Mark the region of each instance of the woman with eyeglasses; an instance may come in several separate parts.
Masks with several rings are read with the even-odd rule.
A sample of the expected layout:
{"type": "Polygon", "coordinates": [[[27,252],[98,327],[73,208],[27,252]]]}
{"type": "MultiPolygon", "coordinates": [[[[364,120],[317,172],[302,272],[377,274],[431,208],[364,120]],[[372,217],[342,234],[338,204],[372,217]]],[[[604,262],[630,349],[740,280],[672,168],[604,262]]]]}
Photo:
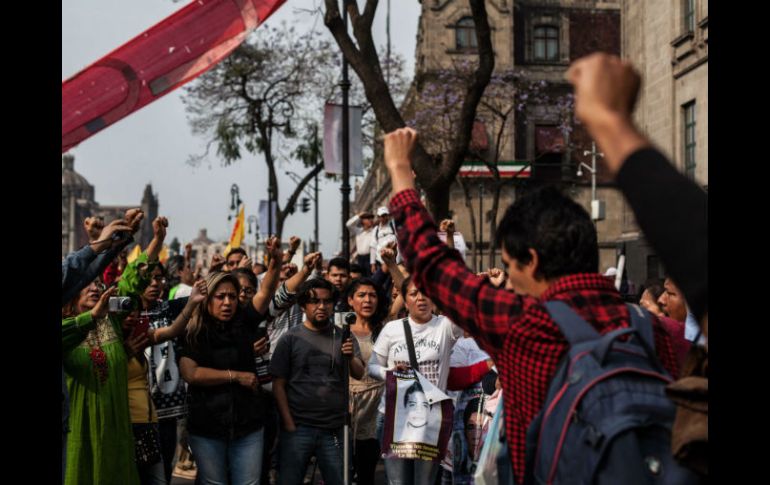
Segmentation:
{"type": "MultiPolygon", "coordinates": [[[[173,460],[178,441],[178,421],[186,416],[186,388],[177,363],[180,346],[177,337],[184,332],[184,325],[178,328],[172,324],[181,316],[185,316],[185,326],[192,313],[194,303],[187,297],[181,297],[169,300],[163,298],[168,282],[166,269],[160,263],[152,270],[150,283],[141,295],[142,311],[138,317],[149,322],[150,335],[165,336],[147,342],[141,347],[142,355],[138,361],[142,364],[145,376],[149,375],[149,385],[153,406],[158,417],[149,422],[145,419],[138,422],[134,419],[134,427],[138,434],[143,433],[147,436],[156,431],[147,431],[152,426],[159,433],[163,470],[167,482],[170,482],[173,469],[173,460]],[[136,426],[141,423],[148,426],[136,426]]],[[[135,382],[137,388],[141,387],[141,382],[135,382]]],[[[140,344],[133,341],[134,346],[140,344]]]]}
{"type": "Polygon", "coordinates": [[[262,463],[265,400],[259,387],[256,372],[255,357],[268,351],[264,323],[269,303],[277,286],[281,262],[280,240],[271,237],[265,244],[270,257],[269,267],[260,289],[246,306],[239,306],[240,285],[236,276],[230,273],[221,272],[210,274],[206,280],[207,296],[194,310],[181,353],[180,366],[183,379],[188,383],[188,422],[189,442],[198,466],[197,482],[204,484],[230,483],[236,485],[255,484],[259,482],[262,463]]]}
{"type": "Polygon", "coordinates": [[[70,397],[71,408],[67,446],[67,459],[64,484],[97,483],[110,483],[120,476],[122,482],[128,484],[139,483],[135,461],[134,442],[129,409],[128,358],[121,324],[129,312],[108,312],[109,298],[117,295],[130,298],[135,308],[145,288],[149,285],[166,232],[167,220],[161,216],[152,222],[154,236],[147,252],[140,255],[123,273],[117,287],[108,290],[98,279],[63,307],[63,340],[78,334],[82,342],[75,346],[64,345],[63,360],[70,397]]]}
{"type": "MultiPolygon", "coordinates": [[[[174,363],[172,374],[163,351],[153,355],[153,350],[165,346],[168,353],[173,353],[175,346],[171,344],[174,339],[183,333],[196,305],[205,299],[207,289],[204,281],[200,281],[193,285],[190,298],[184,298],[185,306],[176,315],[173,322],[166,322],[164,313],[137,309],[129,314],[123,321],[122,325],[128,354],[128,396],[135,446],[135,455],[141,485],[164,485],[170,481],[170,466],[176,444],[176,415],[167,416],[177,408],[184,412],[184,387],[179,385],[179,372],[174,363]],[[161,370],[156,364],[152,365],[152,395],[148,373],[150,369],[148,355],[155,358],[154,362],[160,364],[161,370]],[[175,401],[172,393],[163,395],[164,386],[169,392],[179,387],[182,393],[175,401]],[[172,433],[159,427],[166,423],[173,423],[172,433]],[[173,445],[168,456],[167,450],[168,444],[173,445]],[[164,443],[164,438],[172,443],[164,443]],[[162,415],[166,419],[159,420],[162,415]]],[[[156,283],[163,276],[160,265],[153,270],[153,278],[156,283]]],[[[145,296],[152,293],[146,289],[142,297],[143,309],[146,302],[145,296]]]]}
{"type": "Polygon", "coordinates": [[[240,287],[239,300],[239,304],[243,306],[250,302],[256,293],[259,285],[258,284],[256,275],[248,268],[238,268],[230,272],[237,277],[240,287]]]}

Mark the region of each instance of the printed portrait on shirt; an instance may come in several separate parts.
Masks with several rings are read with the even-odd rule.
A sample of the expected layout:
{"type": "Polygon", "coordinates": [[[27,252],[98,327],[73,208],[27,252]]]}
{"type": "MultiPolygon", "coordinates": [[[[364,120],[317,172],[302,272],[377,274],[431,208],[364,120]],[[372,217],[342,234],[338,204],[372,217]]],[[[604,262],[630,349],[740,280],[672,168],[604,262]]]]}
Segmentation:
{"type": "Polygon", "coordinates": [[[410,442],[423,443],[433,446],[437,446],[441,423],[441,407],[438,403],[431,404],[418,381],[399,380],[395,420],[394,441],[399,442],[410,442]]]}

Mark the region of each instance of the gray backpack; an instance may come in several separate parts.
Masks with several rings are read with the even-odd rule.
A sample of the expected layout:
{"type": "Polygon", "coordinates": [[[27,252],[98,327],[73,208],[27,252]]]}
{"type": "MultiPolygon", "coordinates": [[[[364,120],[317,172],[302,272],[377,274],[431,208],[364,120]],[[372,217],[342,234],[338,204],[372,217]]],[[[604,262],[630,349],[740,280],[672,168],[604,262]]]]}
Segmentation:
{"type": "Polygon", "coordinates": [[[544,303],[546,308],[569,343],[570,349],[551,382],[543,409],[530,425],[527,435],[527,468],[525,484],[621,484],[625,485],[668,484],[686,485],[699,483],[697,476],[674,460],[671,450],[671,430],[675,414],[675,405],[666,396],[665,387],[672,380],[657,358],[654,348],[652,321],[647,312],[635,305],[627,305],[631,316],[632,326],[601,335],[563,302],[553,301],[544,303]]]}

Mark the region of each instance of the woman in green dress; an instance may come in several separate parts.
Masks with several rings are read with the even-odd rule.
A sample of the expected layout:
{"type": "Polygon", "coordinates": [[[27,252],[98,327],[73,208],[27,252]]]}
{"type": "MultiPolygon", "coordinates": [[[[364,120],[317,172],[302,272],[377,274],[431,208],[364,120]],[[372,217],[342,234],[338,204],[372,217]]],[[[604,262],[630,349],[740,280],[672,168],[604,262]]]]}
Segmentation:
{"type": "MultiPolygon", "coordinates": [[[[128,403],[127,358],[123,341],[121,323],[126,314],[106,313],[97,308],[96,319],[92,312],[106,288],[98,280],[81,291],[79,295],[63,308],[63,362],[70,398],[69,434],[67,440],[67,456],[64,485],[113,484],[135,485],[139,483],[134,457],[134,442],[128,403]],[[73,348],[66,341],[84,333],[86,338],[73,348]]],[[[165,235],[166,220],[158,217],[153,223],[155,235],[147,253],[140,255],[135,262],[125,269],[117,288],[109,291],[120,296],[129,296],[138,301],[143,289],[147,286],[165,235]]]]}

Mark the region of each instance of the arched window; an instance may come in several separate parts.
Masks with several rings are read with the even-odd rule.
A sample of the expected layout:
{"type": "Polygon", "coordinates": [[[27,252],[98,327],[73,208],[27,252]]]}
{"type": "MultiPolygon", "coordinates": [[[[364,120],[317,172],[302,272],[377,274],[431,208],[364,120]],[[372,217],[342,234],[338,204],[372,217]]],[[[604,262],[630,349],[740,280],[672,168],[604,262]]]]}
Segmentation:
{"type": "Polygon", "coordinates": [[[477,42],[475,28],[475,24],[472,17],[464,17],[458,21],[456,25],[456,48],[459,50],[472,50],[477,48],[477,42]]]}
{"type": "Polygon", "coordinates": [[[534,50],[533,55],[534,60],[539,61],[558,61],[559,57],[559,28],[550,26],[538,26],[534,28],[533,45],[534,50]]]}

